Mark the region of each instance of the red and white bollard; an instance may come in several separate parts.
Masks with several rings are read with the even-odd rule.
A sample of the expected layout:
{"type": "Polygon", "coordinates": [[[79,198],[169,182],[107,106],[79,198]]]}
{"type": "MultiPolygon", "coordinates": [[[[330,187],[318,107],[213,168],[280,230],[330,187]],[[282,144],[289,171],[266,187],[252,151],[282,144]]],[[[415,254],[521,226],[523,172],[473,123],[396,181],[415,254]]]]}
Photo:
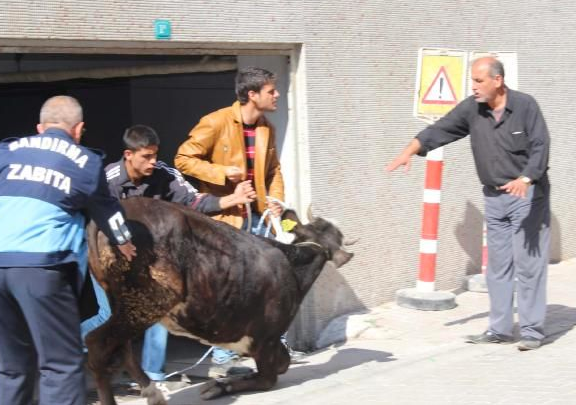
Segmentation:
{"type": "Polygon", "coordinates": [[[423,310],[440,310],[451,309],[456,306],[454,293],[449,292],[435,291],[436,260],[438,248],[438,230],[441,195],[441,187],[443,164],[443,148],[438,148],[427,153],[427,160],[425,180],[425,187],[423,197],[423,208],[422,231],[420,243],[420,265],[418,278],[415,289],[406,289],[397,291],[397,304],[404,307],[423,310]]]}
{"type": "Polygon", "coordinates": [[[426,158],[427,162],[426,166],[425,185],[423,196],[423,207],[422,230],[420,244],[420,263],[419,274],[417,282],[417,290],[425,292],[435,291],[435,281],[436,263],[438,247],[438,231],[441,196],[441,187],[443,163],[443,148],[437,148],[427,154],[426,158]]]}

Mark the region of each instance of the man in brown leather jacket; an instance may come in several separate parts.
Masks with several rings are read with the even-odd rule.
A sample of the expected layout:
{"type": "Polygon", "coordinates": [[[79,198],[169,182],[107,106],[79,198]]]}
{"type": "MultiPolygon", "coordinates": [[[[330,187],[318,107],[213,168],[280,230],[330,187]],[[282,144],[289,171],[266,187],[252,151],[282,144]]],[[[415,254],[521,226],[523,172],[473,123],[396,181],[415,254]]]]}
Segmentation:
{"type": "MultiPolygon", "coordinates": [[[[251,178],[257,194],[257,200],[252,207],[252,211],[260,216],[266,208],[270,208],[278,216],[282,210],[278,204],[267,202],[266,195],[284,201],[284,185],[276,149],[274,128],[264,115],[265,112],[272,112],[276,110],[279,93],[276,89],[274,74],[264,69],[253,67],[240,69],[236,78],[236,92],[238,99],[232,106],[224,108],[203,117],[190,133],[188,139],[179,147],[175,159],[175,166],[179,171],[200,181],[200,191],[219,196],[231,194],[238,182],[251,178]]],[[[241,206],[234,206],[212,217],[241,229],[246,214],[241,206]]]]}
{"type": "MultiPolygon", "coordinates": [[[[249,214],[243,206],[235,206],[224,210],[211,217],[255,234],[260,217],[268,207],[274,216],[282,215],[282,207],[278,203],[268,200],[266,196],[284,201],[284,185],[276,149],[274,129],[271,123],[265,118],[264,113],[276,111],[279,94],[276,88],[276,75],[264,69],[255,67],[239,69],[236,79],[236,93],[238,100],[232,106],[224,108],[203,117],[190,133],[188,139],[179,147],[175,159],[175,165],[182,173],[198,180],[200,191],[217,196],[227,195],[234,191],[236,184],[245,180],[252,180],[258,198],[251,206],[249,214]]],[[[212,358],[214,365],[208,374],[214,377],[233,372],[231,368],[236,367],[238,355],[232,351],[215,347],[212,358]]],[[[285,343],[289,350],[293,362],[298,361],[304,354],[293,350],[285,343]]]]}

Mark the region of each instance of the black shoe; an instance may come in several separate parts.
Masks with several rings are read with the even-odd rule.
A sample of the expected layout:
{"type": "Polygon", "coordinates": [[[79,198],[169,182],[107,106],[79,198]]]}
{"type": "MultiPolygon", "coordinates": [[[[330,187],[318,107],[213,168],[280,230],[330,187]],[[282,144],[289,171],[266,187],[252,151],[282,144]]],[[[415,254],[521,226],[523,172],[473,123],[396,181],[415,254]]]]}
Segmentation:
{"type": "Polygon", "coordinates": [[[470,335],[466,337],[466,343],[483,344],[507,344],[512,343],[513,339],[510,337],[493,333],[494,332],[487,331],[483,333],[476,335],[470,335]]]}
{"type": "Polygon", "coordinates": [[[528,336],[526,337],[522,337],[517,347],[519,351],[525,351],[538,349],[542,344],[542,341],[538,339],[533,337],[528,336]]]}

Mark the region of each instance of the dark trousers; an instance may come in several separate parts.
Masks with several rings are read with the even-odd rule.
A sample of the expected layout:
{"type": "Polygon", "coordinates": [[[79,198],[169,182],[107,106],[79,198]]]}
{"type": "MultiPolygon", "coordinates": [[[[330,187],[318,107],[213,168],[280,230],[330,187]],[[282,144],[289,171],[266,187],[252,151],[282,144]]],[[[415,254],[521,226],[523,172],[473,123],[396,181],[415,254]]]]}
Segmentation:
{"type": "Polygon", "coordinates": [[[0,405],[29,405],[33,403],[33,395],[36,376],[39,371],[39,405],[85,405],[85,384],[83,368],[83,356],[80,335],[80,323],[76,290],[78,273],[75,266],[68,265],[57,268],[0,268],[0,405]]]}
{"type": "Polygon", "coordinates": [[[546,285],[550,238],[550,185],[545,177],[539,182],[530,186],[526,198],[518,198],[486,186],[484,187],[488,251],[487,285],[490,298],[490,323],[489,330],[494,333],[509,336],[513,336],[514,314],[514,294],[516,290],[520,334],[524,337],[544,338],[544,325],[546,313],[546,285]]]}

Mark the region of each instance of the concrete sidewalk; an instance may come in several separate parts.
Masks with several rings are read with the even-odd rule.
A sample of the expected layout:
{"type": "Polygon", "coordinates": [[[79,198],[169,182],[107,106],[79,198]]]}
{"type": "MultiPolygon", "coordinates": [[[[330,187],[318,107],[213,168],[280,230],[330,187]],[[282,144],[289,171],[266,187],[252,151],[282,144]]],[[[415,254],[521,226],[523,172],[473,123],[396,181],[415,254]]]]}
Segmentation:
{"type": "MultiPolygon", "coordinates": [[[[487,326],[488,294],[465,292],[458,295],[456,308],[448,311],[426,312],[402,308],[392,303],[384,305],[368,313],[348,317],[349,334],[353,335],[345,342],[311,354],[307,363],[292,366],[285,375],[280,376],[277,386],[269,392],[243,393],[210,401],[202,401],[199,396],[199,384],[193,384],[170,395],[169,405],[209,404],[214,405],[270,405],[274,404],[297,405],[383,404],[406,405],[489,404],[524,405],[537,404],[572,405],[576,403],[576,331],[571,330],[576,323],[576,259],[549,266],[549,295],[545,345],[537,351],[519,352],[515,345],[473,345],[464,342],[463,336],[483,332],[487,326]]],[[[180,357],[178,363],[168,362],[168,370],[184,367],[194,361],[202,351],[180,357]]],[[[146,400],[117,397],[122,402],[131,405],[146,405],[146,400]]],[[[205,365],[191,373],[194,382],[205,372],[205,365]]]]}

